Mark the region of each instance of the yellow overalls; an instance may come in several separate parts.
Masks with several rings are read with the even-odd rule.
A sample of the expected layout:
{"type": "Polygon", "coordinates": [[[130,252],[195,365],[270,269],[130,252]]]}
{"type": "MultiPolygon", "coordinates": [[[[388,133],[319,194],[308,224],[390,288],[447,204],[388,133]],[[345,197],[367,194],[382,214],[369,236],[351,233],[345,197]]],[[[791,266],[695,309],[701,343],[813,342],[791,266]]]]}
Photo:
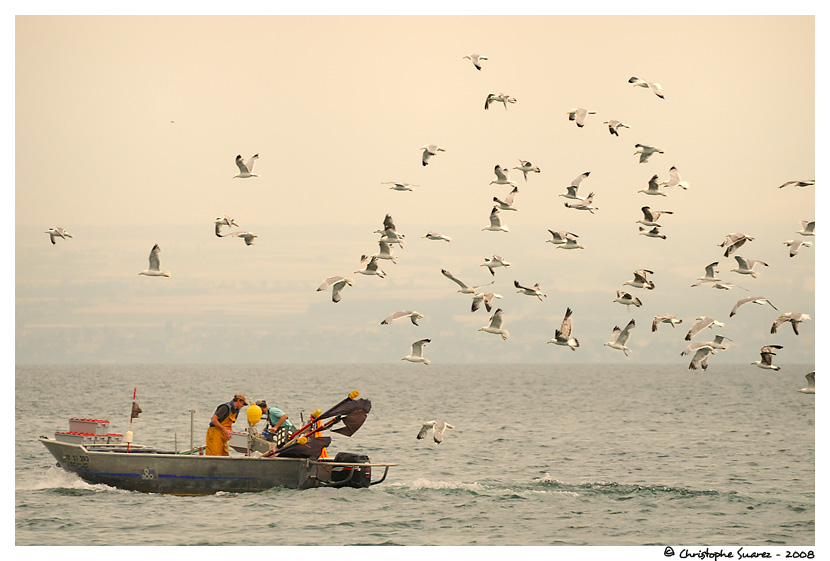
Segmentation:
{"type": "MultiPolygon", "coordinates": [[[[226,439],[223,431],[211,424],[206,432],[206,455],[221,456],[229,456],[229,452],[228,439],[226,439]]],[[[229,414],[220,423],[222,426],[230,431],[239,411],[233,409],[232,404],[228,402],[229,414]]]]}
{"type": "MultiPolygon", "coordinates": [[[[325,447],[321,449],[320,459],[321,458],[328,458],[328,456],[326,448],[325,447]]],[[[313,424],[313,428],[320,428],[322,424],[320,420],[318,420],[313,424]]],[[[315,432],[312,436],[313,438],[317,438],[321,436],[319,432],[315,432]]]]}

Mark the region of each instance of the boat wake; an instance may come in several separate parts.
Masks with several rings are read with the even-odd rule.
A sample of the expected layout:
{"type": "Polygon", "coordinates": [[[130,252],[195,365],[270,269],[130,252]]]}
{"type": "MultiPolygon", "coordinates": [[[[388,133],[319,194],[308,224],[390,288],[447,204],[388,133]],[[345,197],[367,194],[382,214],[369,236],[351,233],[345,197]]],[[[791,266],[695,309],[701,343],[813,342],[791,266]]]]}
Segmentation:
{"type": "Polygon", "coordinates": [[[615,482],[584,482],[577,484],[565,483],[553,478],[547,473],[543,476],[533,480],[534,485],[546,489],[571,492],[577,495],[608,495],[612,496],[643,495],[685,497],[735,495],[735,492],[722,493],[715,490],[699,490],[661,485],[622,484],[615,482]]]}
{"type": "Polygon", "coordinates": [[[28,479],[16,482],[15,491],[34,491],[51,490],[65,494],[78,494],[108,492],[127,492],[102,484],[91,484],[84,481],[77,476],[58,467],[53,466],[44,472],[33,475],[28,479]]]}

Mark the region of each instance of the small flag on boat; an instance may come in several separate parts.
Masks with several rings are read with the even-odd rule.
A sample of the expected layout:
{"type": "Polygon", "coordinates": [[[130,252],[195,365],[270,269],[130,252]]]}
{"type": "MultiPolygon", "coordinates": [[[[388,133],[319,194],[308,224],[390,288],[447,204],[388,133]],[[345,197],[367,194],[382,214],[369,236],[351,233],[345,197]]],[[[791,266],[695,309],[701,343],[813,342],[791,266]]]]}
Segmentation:
{"type": "Polygon", "coordinates": [[[138,418],[139,414],[143,411],[142,410],[136,402],[132,403],[131,419],[138,418]]]}
{"type": "Polygon", "coordinates": [[[367,413],[371,411],[371,402],[367,399],[361,398],[342,402],[320,415],[319,419],[325,419],[330,417],[347,415],[357,410],[361,410],[367,413]]]}

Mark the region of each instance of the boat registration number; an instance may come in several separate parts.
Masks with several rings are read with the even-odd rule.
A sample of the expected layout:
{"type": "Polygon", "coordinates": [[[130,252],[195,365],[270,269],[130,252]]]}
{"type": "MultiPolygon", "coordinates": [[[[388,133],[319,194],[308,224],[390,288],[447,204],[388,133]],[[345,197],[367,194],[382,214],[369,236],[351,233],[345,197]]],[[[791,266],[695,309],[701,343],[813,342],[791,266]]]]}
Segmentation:
{"type": "Polygon", "coordinates": [[[67,468],[74,471],[84,471],[88,470],[89,464],[89,456],[81,454],[66,454],[63,459],[67,468]]]}

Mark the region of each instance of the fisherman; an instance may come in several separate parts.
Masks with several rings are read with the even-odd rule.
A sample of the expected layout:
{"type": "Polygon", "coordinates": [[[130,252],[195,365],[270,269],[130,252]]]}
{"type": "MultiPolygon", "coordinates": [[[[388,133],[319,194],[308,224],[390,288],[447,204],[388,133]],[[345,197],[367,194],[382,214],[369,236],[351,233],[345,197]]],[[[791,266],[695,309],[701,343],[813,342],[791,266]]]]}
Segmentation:
{"type": "Polygon", "coordinates": [[[260,407],[266,416],[266,428],[261,435],[269,441],[276,441],[278,446],[287,441],[289,436],[297,430],[293,423],[288,419],[288,415],[276,406],[269,407],[265,400],[257,400],[256,405],[260,407]]]}
{"type": "Polygon", "coordinates": [[[234,395],[233,399],[229,403],[224,403],[218,406],[212,418],[206,434],[206,455],[219,456],[229,456],[229,448],[228,443],[231,436],[232,425],[237,418],[239,412],[247,403],[245,396],[239,393],[234,395]]]}
{"type": "MultiPolygon", "coordinates": [[[[317,429],[321,428],[322,423],[312,412],[312,428],[317,429]]],[[[325,447],[321,449],[320,458],[329,458],[325,447]]],[[[315,432],[311,435],[313,438],[317,438],[321,436],[320,432],[315,432]]]]}

